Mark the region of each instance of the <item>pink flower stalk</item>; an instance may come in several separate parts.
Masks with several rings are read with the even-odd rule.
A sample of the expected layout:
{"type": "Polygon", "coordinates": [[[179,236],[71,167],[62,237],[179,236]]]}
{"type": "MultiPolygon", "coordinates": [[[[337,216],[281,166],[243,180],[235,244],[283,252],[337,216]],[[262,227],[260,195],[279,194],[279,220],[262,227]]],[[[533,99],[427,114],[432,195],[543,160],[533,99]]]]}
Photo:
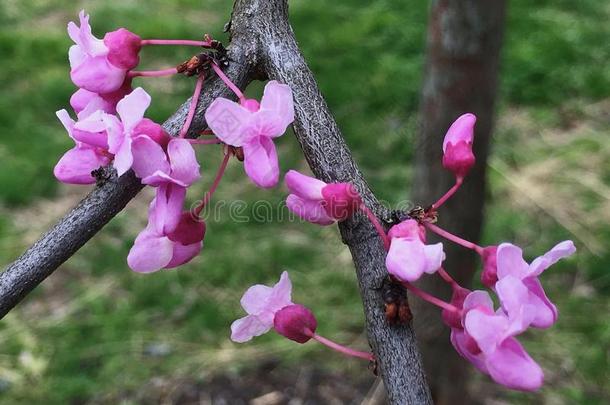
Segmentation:
{"type": "Polygon", "coordinates": [[[269,331],[274,325],[274,320],[276,313],[287,306],[292,305],[291,296],[292,285],[287,272],[285,270],[281,275],[279,282],[272,287],[257,284],[249,288],[242,297],[240,302],[242,307],[248,315],[233,322],[231,326],[231,339],[235,342],[242,343],[250,340],[254,337],[259,336],[269,331]]]}
{"type": "Polygon", "coordinates": [[[285,181],[290,193],[286,200],[287,206],[290,210],[303,219],[310,222],[321,225],[329,225],[335,222],[344,220],[351,216],[359,207],[362,201],[358,193],[350,183],[338,183],[328,184],[315,178],[304,175],[294,170],[290,170],[285,176],[285,181]]]}
{"type": "Polygon", "coordinates": [[[198,255],[202,248],[206,228],[204,222],[194,217],[187,211],[181,211],[186,193],[186,189],[172,183],[168,183],[157,188],[155,198],[151,203],[149,209],[149,221],[147,226],[137,237],[128,255],[127,261],[131,269],[137,272],[144,273],[154,272],[163,268],[172,268],[177,267],[188,262],[198,255]]]}
{"type": "Polygon", "coordinates": [[[419,279],[423,273],[433,274],[440,268],[445,256],[442,243],[431,245],[425,245],[425,230],[416,220],[408,219],[392,227],[388,233],[390,240],[390,246],[386,260],[386,265],[388,272],[403,282],[413,282],[419,279]]]}
{"type": "Polygon", "coordinates": [[[145,136],[164,147],[170,138],[160,125],[144,117],[144,113],[150,104],[152,98],[141,88],[137,88],[118,102],[116,107],[119,117],[105,113],[101,110],[78,123],[76,128],[91,132],[104,128],[108,135],[108,151],[115,155],[113,165],[120,176],[129,170],[134,162],[132,143],[138,137],[145,136]]]}
{"type": "Polygon", "coordinates": [[[123,28],[106,34],[103,40],[96,38],[92,33],[88,15],[83,11],[79,12],[80,28],[73,22],[68,23],[68,34],[75,44],[69,49],[69,58],[71,69],[70,73],[72,80],[77,86],[98,94],[110,93],[119,89],[125,81],[128,70],[133,69],[139,62],[138,54],[141,46],[141,38],[123,28]]]}
{"type": "Polygon", "coordinates": [[[568,240],[559,243],[549,251],[529,264],[523,259],[522,250],[518,247],[509,243],[502,243],[497,250],[497,274],[498,280],[494,287],[500,299],[503,310],[508,314],[509,318],[515,317],[527,309],[532,315],[531,325],[540,328],[548,328],[556,322],[558,314],[557,309],[546,295],[538,277],[545,270],[558,261],[575,253],[576,249],[572,241],[568,240]]]}
{"type": "Polygon", "coordinates": [[[168,183],[172,183],[185,188],[191,185],[200,178],[199,165],[197,161],[194,149],[188,140],[177,138],[171,139],[167,145],[167,154],[160,145],[148,136],[138,136],[134,138],[132,146],[133,160],[133,169],[137,177],[142,178],[142,183],[157,187],[168,183]]]}
{"type": "Polygon", "coordinates": [[[269,188],[275,186],[279,179],[279,171],[277,155],[273,139],[284,134],[288,126],[294,119],[294,112],[292,92],[289,86],[281,84],[276,81],[270,81],[265,87],[264,93],[260,105],[254,100],[243,99],[239,104],[224,98],[218,98],[210,105],[205,114],[206,121],[217,137],[227,144],[237,147],[243,147],[244,155],[244,167],[247,174],[254,183],[263,188],[269,188]]]}
{"type": "Polygon", "coordinates": [[[75,122],[70,117],[66,110],[61,110],[55,113],[64,126],[69,135],[75,141],[75,147],[66,152],[58,162],[54,169],[54,175],[60,182],[71,184],[90,184],[95,183],[95,179],[91,173],[98,168],[106,166],[111,162],[112,157],[105,149],[79,141],[75,135],[78,131],[74,130],[75,122]]]}
{"type": "Polygon", "coordinates": [[[514,337],[525,330],[531,318],[527,313],[522,313],[517,317],[510,319],[502,311],[494,312],[492,300],[485,291],[474,291],[469,293],[463,301],[462,318],[461,324],[451,328],[451,341],[458,353],[475,365],[480,371],[491,376],[494,381],[514,390],[531,391],[536,390],[541,387],[544,377],[542,369],[527,353],[520,343],[514,337]]]}
{"type": "Polygon", "coordinates": [[[475,157],[472,151],[472,146],[474,134],[474,127],[476,120],[476,115],[469,113],[460,116],[450,127],[445,136],[443,144],[443,167],[453,172],[458,179],[463,178],[475,163],[475,157]]]}

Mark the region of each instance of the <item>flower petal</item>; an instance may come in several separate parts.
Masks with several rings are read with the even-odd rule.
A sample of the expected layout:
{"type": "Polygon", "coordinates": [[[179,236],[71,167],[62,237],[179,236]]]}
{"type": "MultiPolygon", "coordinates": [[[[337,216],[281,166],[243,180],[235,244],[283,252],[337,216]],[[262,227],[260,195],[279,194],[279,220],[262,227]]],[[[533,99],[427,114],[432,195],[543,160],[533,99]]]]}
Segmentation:
{"type": "Polygon", "coordinates": [[[284,133],[288,125],[294,121],[294,113],[293,96],[291,88],[288,85],[282,84],[276,81],[269,81],[265,87],[263,96],[261,100],[259,111],[266,112],[266,111],[273,112],[276,116],[277,125],[276,126],[276,130],[277,134],[272,136],[278,136],[284,133]]]}
{"type": "Polygon", "coordinates": [[[568,257],[576,252],[576,248],[574,244],[571,240],[565,240],[567,241],[560,242],[549,251],[542,256],[535,259],[529,267],[528,276],[537,276],[553,264],[562,259],[568,257]]]}
{"type": "Polygon", "coordinates": [[[301,218],[309,222],[320,225],[330,225],[336,221],[328,215],[321,201],[317,201],[307,200],[293,194],[289,194],[286,199],[286,203],[289,210],[301,218]]]}
{"type": "Polygon", "coordinates": [[[505,332],[508,326],[508,319],[504,316],[485,313],[484,311],[475,308],[466,313],[464,321],[464,326],[466,331],[476,342],[481,350],[486,354],[494,351],[499,344],[505,339],[505,332]]]}
{"type": "Polygon", "coordinates": [[[128,255],[127,259],[129,267],[136,272],[147,273],[159,270],[167,265],[172,258],[173,252],[173,242],[164,236],[159,236],[148,228],[138,235],[128,255]]]}
{"type": "Polygon", "coordinates": [[[200,178],[199,168],[200,168],[192,145],[185,139],[172,139],[168,145],[167,151],[171,166],[171,176],[187,186],[189,186],[200,178]]]}
{"type": "Polygon", "coordinates": [[[426,260],[425,263],[424,272],[431,274],[435,273],[441,266],[442,263],[446,256],[443,250],[443,244],[441,243],[430,245],[424,245],[423,250],[424,255],[426,260]]]}
{"type": "Polygon", "coordinates": [[[504,341],[495,351],[487,356],[486,363],[491,377],[498,383],[515,390],[532,391],[536,390],[542,386],[544,378],[543,372],[539,365],[530,357],[519,342],[513,338],[509,338],[504,341]]]}
{"type": "Polygon", "coordinates": [[[132,131],[143,118],[145,112],[150,105],[151,101],[151,97],[145,90],[140,87],[138,87],[120,101],[118,103],[116,109],[120,117],[124,127],[124,132],[130,135],[132,131]]]}
{"type": "Polygon", "coordinates": [[[427,263],[423,248],[423,243],[418,240],[411,240],[403,238],[392,238],[390,248],[386,257],[386,265],[388,272],[403,281],[413,282],[419,279],[423,273],[427,263]]]}
{"type": "Polygon", "coordinates": [[[225,98],[216,98],[205,112],[205,117],[207,124],[217,137],[225,143],[237,147],[241,146],[248,141],[244,129],[248,126],[252,113],[238,104],[225,98]]]}
{"type": "Polygon", "coordinates": [[[496,255],[497,271],[498,280],[508,275],[512,275],[518,278],[524,278],[527,274],[529,266],[524,260],[522,251],[519,247],[509,243],[501,243],[498,247],[496,255]]]}
{"type": "Polygon", "coordinates": [[[251,340],[254,336],[259,336],[269,331],[273,325],[273,323],[263,323],[255,316],[249,315],[233,322],[231,326],[231,340],[238,343],[242,343],[251,340]]]}
{"type": "Polygon", "coordinates": [[[556,307],[546,295],[540,281],[534,277],[529,277],[523,280],[524,284],[529,290],[530,294],[529,299],[529,303],[534,309],[533,311],[535,315],[531,323],[533,327],[543,328],[547,328],[553,325],[556,321],[558,317],[558,311],[556,307]]]}
{"type": "MultiPolygon", "coordinates": [[[[92,58],[88,57],[79,61],[80,63],[71,69],[70,74],[73,83],[82,88],[99,94],[110,93],[120,88],[126,76],[126,71],[118,68],[109,63],[104,55],[92,58]]],[[[70,52],[71,60],[77,60],[74,52],[70,52]]]]}
{"type": "Polygon", "coordinates": [[[279,179],[279,170],[277,154],[275,146],[272,140],[266,137],[257,137],[243,145],[244,155],[244,167],[247,174],[255,184],[263,188],[270,188],[276,185],[279,179]]]}
{"type": "Polygon", "coordinates": [[[203,246],[203,242],[197,242],[189,245],[185,245],[178,243],[173,243],[173,253],[171,261],[164,268],[174,268],[182,265],[190,261],[199,254],[203,246]]]}
{"type": "Polygon", "coordinates": [[[265,285],[258,284],[252,286],[245,292],[240,301],[242,308],[249,314],[254,315],[258,315],[265,311],[267,307],[267,303],[273,291],[273,288],[265,285]]]}
{"type": "Polygon", "coordinates": [[[452,124],[446,134],[443,143],[443,152],[446,152],[447,144],[451,143],[457,145],[461,140],[472,145],[474,134],[474,126],[476,122],[476,116],[471,113],[466,113],[457,118],[452,124]]]}
{"type": "Polygon", "coordinates": [[[157,170],[168,173],[170,170],[170,166],[165,153],[161,146],[145,135],[137,136],[133,141],[131,149],[133,157],[133,162],[132,167],[137,177],[143,179],[154,174],[157,170]]]}
{"type": "Polygon", "coordinates": [[[266,309],[271,312],[275,312],[287,306],[292,304],[291,297],[292,284],[287,271],[283,271],[281,275],[280,279],[273,287],[271,293],[268,298],[266,309]]]}
{"type": "Polygon", "coordinates": [[[77,146],[65,153],[55,166],[54,171],[55,176],[60,182],[71,184],[90,184],[95,183],[95,179],[91,174],[92,171],[109,164],[110,160],[108,157],[98,154],[94,148],[83,146],[77,146]]]}
{"type": "Polygon", "coordinates": [[[129,170],[133,163],[133,157],[131,149],[132,139],[129,137],[125,137],[121,145],[115,155],[113,165],[116,170],[119,177],[129,170]]]}
{"type": "Polygon", "coordinates": [[[304,199],[316,200],[320,200],[323,198],[322,194],[322,190],[327,184],[327,183],[312,177],[300,173],[300,172],[293,170],[289,170],[285,176],[285,182],[290,192],[304,199]]]}

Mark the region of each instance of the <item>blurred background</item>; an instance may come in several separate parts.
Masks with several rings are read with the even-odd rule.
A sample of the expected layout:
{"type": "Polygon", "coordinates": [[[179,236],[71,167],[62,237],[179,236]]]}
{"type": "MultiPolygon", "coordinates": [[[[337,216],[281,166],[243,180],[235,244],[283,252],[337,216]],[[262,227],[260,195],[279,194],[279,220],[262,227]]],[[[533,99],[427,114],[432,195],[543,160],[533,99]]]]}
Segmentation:
{"type": "MultiPolygon", "coordinates": [[[[361,349],[367,349],[362,310],[350,255],[335,229],[278,220],[231,222],[228,208],[221,208],[219,218],[209,221],[203,254],[181,270],[142,275],[129,271],[125,258],[136,234],[144,227],[151,190],[147,190],[0,323],[0,403],[248,403],[261,404],[286,403],[360,403],[375,380],[364,363],[340,358],[314,343],[300,346],[271,333],[243,345],[229,341],[229,324],[242,314],[238,299],[249,285],[274,283],[283,269],[291,272],[294,300],[310,307],[318,316],[320,334],[361,349]]],[[[469,396],[483,403],[601,404],[610,402],[610,249],[610,94],[609,3],[596,0],[511,0],[508,5],[505,40],[502,52],[494,138],[487,167],[488,183],[482,244],[510,241],[523,246],[528,259],[544,253],[559,240],[574,239],[579,249],[577,256],[557,264],[544,275],[543,281],[561,316],[555,328],[526,334],[521,340],[546,372],[547,382],[540,392],[527,395],[511,392],[474,373],[468,384],[469,396]]],[[[60,185],[53,177],[51,168],[72,144],[53,112],[66,107],[74,88],[68,74],[66,25],[84,7],[90,14],[96,36],[123,26],[145,38],[199,38],[206,32],[226,41],[221,29],[230,16],[231,2],[211,0],[86,1],[50,0],[1,0],[0,15],[0,264],[10,263],[89,191],[89,187],[60,185]]],[[[372,189],[391,206],[410,198],[414,162],[420,148],[415,146],[424,67],[428,2],[396,0],[291,0],[291,20],[303,51],[372,189]]],[[[162,123],[192,91],[193,80],[179,77],[135,81],[154,96],[149,117],[162,123]]],[[[215,199],[246,201],[248,216],[255,200],[268,200],[278,207],[287,191],[281,186],[271,191],[258,190],[246,178],[240,165],[232,163],[215,199]]],[[[142,52],[142,69],[166,68],[189,58],[193,49],[151,46],[142,52]]],[[[222,155],[212,144],[200,149],[203,179],[188,195],[197,200],[209,185],[222,155]]],[[[288,134],[278,141],[282,170],[307,168],[295,139],[288,134]]],[[[254,84],[251,95],[259,94],[261,86],[254,84]]]]}

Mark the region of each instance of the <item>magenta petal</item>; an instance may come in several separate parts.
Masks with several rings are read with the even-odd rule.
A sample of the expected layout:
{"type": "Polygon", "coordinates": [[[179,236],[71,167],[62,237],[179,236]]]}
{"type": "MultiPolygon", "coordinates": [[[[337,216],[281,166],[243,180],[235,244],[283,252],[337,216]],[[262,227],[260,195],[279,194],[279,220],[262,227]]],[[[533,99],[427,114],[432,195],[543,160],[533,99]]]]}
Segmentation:
{"type": "Polygon", "coordinates": [[[332,183],[326,185],[322,190],[322,194],[324,201],[324,207],[329,215],[331,217],[339,221],[345,220],[355,213],[359,209],[362,203],[362,199],[356,189],[349,183],[332,183]]]}
{"type": "Polygon", "coordinates": [[[265,113],[268,111],[274,113],[276,116],[277,127],[275,136],[283,134],[286,130],[287,126],[291,124],[294,120],[294,113],[293,96],[291,88],[288,85],[282,84],[276,81],[269,81],[265,87],[263,96],[260,105],[260,111],[265,113]]]}
{"type": "Polygon", "coordinates": [[[106,34],[103,41],[109,51],[107,56],[110,63],[117,67],[128,70],[134,69],[139,63],[139,52],[141,48],[141,38],[137,35],[123,28],[117,30],[106,34]]]}
{"type": "Polygon", "coordinates": [[[277,333],[289,339],[302,344],[310,340],[317,327],[317,321],[311,310],[302,305],[294,304],[285,307],[276,312],[274,318],[274,327],[277,333]]]}
{"type": "Polygon", "coordinates": [[[286,203],[289,210],[306,221],[320,225],[328,225],[332,224],[336,221],[328,215],[321,201],[306,200],[293,194],[287,195],[286,203]]]}
{"type": "Polygon", "coordinates": [[[558,311],[556,307],[549,299],[546,295],[540,281],[534,277],[529,277],[523,280],[524,285],[529,289],[530,295],[529,304],[535,308],[535,316],[532,322],[531,321],[532,326],[540,328],[547,328],[553,325],[556,321],[558,317],[558,311]]]}
{"type": "Polygon", "coordinates": [[[413,282],[419,279],[423,273],[426,266],[426,260],[423,253],[423,243],[418,240],[411,240],[403,238],[393,238],[386,258],[386,266],[389,273],[402,281],[413,282]]]}
{"type": "Polygon", "coordinates": [[[327,184],[327,183],[312,177],[304,175],[294,170],[289,170],[285,176],[285,182],[290,192],[304,199],[318,200],[322,200],[322,190],[327,184]]]}
{"type": "Polygon", "coordinates": [[[272,322],[264,323],[257,317],[252,315],[248,315],[233,322],[231,326],[231,340],[238,343],[242,343],[250,340],[254,337],[259,336],[269,331],[273,325],[272,322]]]}
{"type": "Polygon", "coordinates": [[[54,169],[54,175],[59,181],[70,184],[90,184],[95,183],[95,179],[91,174],[92,171],[109,164],[110,160],[105,156],[98,154],[94,148],[83,146],[77,146],[65,153],[56,165],[54,169]]]}
{"type": "Polygon", "coordinates": [[[489,354],[486,361],[490,376],[498,383],[515,390],[532,391],[536,390],[542,386],[544,379],[544,375],[542,370],[538,364],[530,357],[519,342],[513,338],[509,338],[504,341],[494,352],[489,354]]]}
{"type": "Polygon", "coordinates": [[[474,126],[476,122],[476,116],[470,113],[466,113],[457,118],[449,128],[445,136],[443,143],[443,152],[446,152],[447,144],[451,143],[455,145],[462,141],[470,144],[473,142],[474,132],[474,126]]]}
{"type": "Polygon", "coordinates": [[[126,71],[118,68],[109,63],[105,56],[99,56],[94,58],[87,58],[77,66],[71,70],[70,75],[72,80],[77,86],[96,93],[110,93],[120,88],[126,76],[126,71]]]}
{"type": "Polygon", "coordinates": [[[147,273],[156,271],[162,269],[169,263],[172,258],[173,252],[173,243],[166,237],[157,235],[146,229],[137,237],[128,255],[127,261],[130,268],[136,272],[147,273]]]}
{"type": "Polygon", "coordinates": [[[126,134],[130,134],[143,118],[145,112],[150,105],[151,101],[151,98],[145,90],[140,87],[138,87],[129,94],[125,96],[122,100],[118,102],[116,109],[121,119],[126,134]]]}
{"type": "Polygon", "coordinates": [[[244,154],[244,167],[246,172],[254,183],[263,188],[270,188],[276,185],[279,179],[279,170],[277,154],[274,143],[270,138],[264,137],[258,137],[251,140],[243,146],[244,154]]]}
{"type": "Polygon", "coordinates": [[[522,278],[526,276],[528,271],[528,265],[523,258],[522,250],[519,247],[509,243],[503,243],[498,246],[496,255],[497,271],[497,275],[499,279],[509,275],[512,275],[518,278],[522,278]]]}
{"type": "Polygon", "coordinates": [[[182,265],[189,262],[199,254],[203,246],[203,242],[197,242],[192,244],[186,245],[180,243],[176,242],[173,245],[173,253],[171,261],[164,268],[174,268],[182,265]]]}
{"type": "Polygon", "coordinates": [[[248,140],[244,131],[251,117],[252,113],[245,108],[234,102],[224,98],[216,98],[205,112],[205,118],[208,125],[215,135],[226,144],[238,147],[243,145],[248,140]]]}
{"type": "Polygon", "coordinates": [[[157,143],[165,149],[171,138],[168,133],[164,130],[162,126],[147,118],[143,118],[136,126],[133,131],[133,136],[145,135],[157,143]]]}
{"type": "Polygon", "coordinates": [[[185,139],[173,139],[169,142],[167,152],[170,160],[171,168],[171,176],[187,186],[189,186],[200,178],[199,167],[193,146],[185,139]]]}
{"type": "Polygon", "coordinates": [[[132,167],[137,177],[143,179],[154,174],[158,170],[165,172],[169,172],[170,168],[170,164],[167,160],[166,155],[162,147],[147,136],[142,135],[136,137],[132,143],[131,149],[133,157],[132,167]]]}
{"type": "Polygon", "coordinates": [[[481,352],[473,353],[469,350],[469,346],[467,342],[468,338],[464,330],[452,328],[450,338],[451,343],[459,354],[474,365],[478,369],[483,373],[488,374],[488,371],[485,362],[485,355],[481,352]]]}

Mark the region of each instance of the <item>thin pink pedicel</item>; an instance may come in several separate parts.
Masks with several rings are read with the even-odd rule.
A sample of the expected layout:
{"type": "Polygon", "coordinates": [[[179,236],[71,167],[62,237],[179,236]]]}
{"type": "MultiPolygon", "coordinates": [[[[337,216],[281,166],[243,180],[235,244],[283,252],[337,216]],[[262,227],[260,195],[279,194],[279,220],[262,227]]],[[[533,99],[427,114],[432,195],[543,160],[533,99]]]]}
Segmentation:
{"type": "Polygon", "coordinates": [[[244,94],[241,91],[225,74],[216,63],[212,63],[212,65],[211,65],[213,69],[221,80],[235,93],[240,100],[240,102],[244,100],[245,100],[244,94]]]}
{"type": "Polygon", "coordinates": [[[332,341],[319,335],[315,333],[310,330],[305,330],[305,333],[313,339],[326,346],[338,352],[348,356],[364,359],[370,361],[374,361],[375,359],[372,353],[364,352],[349,348],[332,341]]]}
{"type": "Polygon", "coordinates": [[[132,78],[137,77],[159,77],[170,76],[178,73],[177,68],[173,67],[175,68],[170,68],[161,70],[149,71],[132,71],[128,72],[128,77],[132,78]]]}
{"type": "Polygon", "coordinates": [[[464,247],[476,251],[480,256],[484,252],[482,247],[472,242],[468,241],[453,234],[433,224],[429,223],[425,223],[424,226],[431,231],[444,238],[464,247]]]}
{"type": "Polygon", "coordinates": [[[189,129],[196,111],[197,106],[203,85],[204,80],[205,76],[202,72],[197,79],[195,88],[190,104],[187,116],[184,124],[180,132],[179,137],[184,138],[188,132],[189,129]]]}
{"type": "Polygon", "coordinates": [[[386,232],[384,228],[379,221],[373,212],[363,203],[360,206],[360,210],[367,216],[375,228],[383,242],[386,251],[388,250],[390,245],[390,241],[386,232]]]}

